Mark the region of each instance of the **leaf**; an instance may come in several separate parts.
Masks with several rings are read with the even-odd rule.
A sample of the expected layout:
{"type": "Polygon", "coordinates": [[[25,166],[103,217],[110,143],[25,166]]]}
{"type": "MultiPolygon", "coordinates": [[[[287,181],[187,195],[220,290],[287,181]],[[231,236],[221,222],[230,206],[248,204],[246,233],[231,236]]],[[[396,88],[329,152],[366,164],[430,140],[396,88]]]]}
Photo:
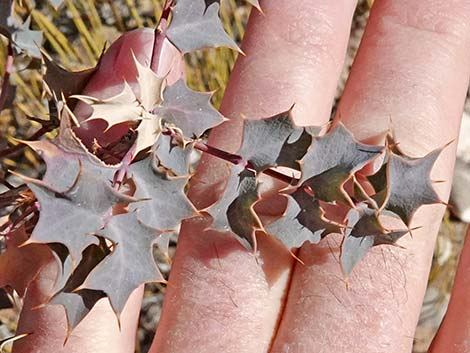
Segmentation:
{"type": "Polygon", "coordinates": [[[102,247],[93,244],[86,248],[83,253],[83,258],[74,271],[72,267],[72,258],[67,256],[63,265],[63,273],[55,287],[60,287],[58,292],[52,297],[48,304],[55,305],[62,305],[66,313],[68,327],[67,332],[67,339],[72,331],[83,319],[93,307],[99,299],[103,298],[105,295],[102,291],[88,290],[89,289],[75,290],[81,285],[92,270],[104,259],[107,254],[102,247]]]}
{"type": "Polygon", "coordinates": [[[160,134],[152,150],[160,165],[176,176],[189,176],[189,169],[190,155],[193,149],[192,143],[183,147],[176,143],[172,137],[168,135],[160,134]]]}
{"type": "Polygon", "coordinates": [[[127,82],[124,82],[124,89],[117,95],[107,99],[102,99],[91,97],[84,95],[74,95],[70,97],[80,100],[91,106],[93,110],[92,114],[85,120],[88,121],[99,119],[105,120],[108,124],[108,129],[113,126],[125,122],[133,122],[142,119],[144,113],[144,109],[135,95],[132,89],[127,82]]]}
{"type": "Polygon", "coordinates": [[[96,243],[96,238],[90,235],[104,226],[105,220],[113,206],[121,202],[131,202],[136,200],[115,191],[100,175],[96,175],[93,171],[80,167],[79,173],[75,177],[75,183],[66,191],[57,190],[40,180],[23,177],[37,198],[40,205],[40,212],[39,219],[28,242],[39,243],[52,243],[56,242],[64,244],[68,249],[76,265],[81,259],[83,250],[90,245],[96,243]]]}
{"type": "Polygon", "coordinates": [[[162,231],[167,230],[173,230],[177,228],[182,220],[193,216],[197,213],[194,207],[184,193],[184,189],[188,179],[187,177],[170,178],[165,172],[158,168],[156,159],[151,155],[145,159],[131,165],[128,174],[134,181],[136,188],[134,196],[142,201],[131,204],[129,208],[131,212],[137,210],[139,220],[148,226],[162,231]]]}
{"type": "Polygon", "coordinates": [[[232,231],[245,246],[250,247],[255,247],[256,242],[254,232],[258,229],[263,229],[260,221],[253,208],[259,198],[258,189],[258,185],[254,171],[244,169],[242,165],[234,165],[231,170],[231,174],[224,192],[219,201],[206,210],[212,216],[213,220],[211,228],[223,231],[232,231]]]}
{"type": "Polygon", "coordinates": [[[163,103],[153,111],[155,114],[162,118],[167,122],[173,124],[182,131],[184,136],[188,138],[199,137],[207,130],[222,123],[225,119],[211,104],[210,101],[212,94],[194,91],[189,88],[183,80],[179,80],[173,85],[166,87],[163,93],[163,103]]]}
{"type": "Polygon", "coordinates": [[[162,99],[162,90],[165,79],[157,76],[157,74],[147,66],[142,65],[133,54],[134,60],[137,70],[137,81],[139,86],[140,94],[139,100],[144,108],[148,111],[152,110],[157,104],[161,103],[162,99]]]}
{"type": "Polygon", "coordinates": [[[42,181],[53,189],[60,191],[64,191],[70,188],[75,181],[80,169],[85,170],[99,178],[104,182],[112,182],[115,172],[119,169],[119,165],[113,166],[107,165],[90,153],[73,132],[71,125],[70,116],[71,113],[65,105],[60,114],[60,129],[58,137],[51,142],[47,140],[33,141],[20,141],[35,150],[46,163],[46,172],[42,181]]]}
{"type": "Polygon", "coordinates": [[[67,98],[75,94],[78,94],[82,92],[93,74],[99,69],[100,61],[95,67],[80,71],[73,72],[65,69],[57,64],[45,55],[42,56],[46,67],[46,73],[44,76],[44,80],[50,90],[55,96],[57,99],[61,99],[62,95],[67,98]]]}
{"type": "Polygon", "coordinates": [[[153,257],[153,244],[156,242],[160,232],[144,225],[138,221],[136,213],[129,213],[118,215],[113,217],[102,231],[97,232],[97,235],[104,237],[114,243],[113,251],[105,259],[94,268],[86,279],[81,288],[104,291],[109,298],[111,304],[118,317],[133,290],[143,283],[152,282],[163,282],[165,281],[156,264],[153,257]]]}
{"type": "Polygon", "coordinates": [[[44,265],[50,261],[52,256],[51,252],[47,246],[40,244],[29,244],[21,246],[28,239],[28,235],[23,227],[22,227],[6,235],[6,250],[0,254],[0,288],[4,287],[8,285],[15,289],[19,296],[23,297],[27,287],[44,265]]]}
{"type": "Polygon", "coordinates": [[[60,305],[64,307],[67,320],[67,334],[66,339],[68,339],[74,329],[86,316],[101,298],[105,297],[104,293],[100,291],[83,289],[76,292],[62,292],[53,297],[49,303],[52,305],[60,305]]]}
{"type": "Polygon", "coordinates": [[[388,231],[384,229],[380,222],[376,211],[360,205],[357,209],[351,209],[347,216],[348,220],[348,225],[344,239],[341,246],[341,252],[340,259],[342,268],[345,275],[349,275],[353,269],[364,257],[370,248],[377,245],[386,244],[393,244],[400,238],[409,232],[409,230],[388,231]]]}
{"type": "Polygon", "coordinates": [[[301,181],[302,185],[312,186],[311,187],[316,197],[325,201],[330,201],[342,194],[344,199],[348,199],[347,193],[343,189],[343,185],[354,173],[362,168],[383,151],[383,147],[367,145],[357,142],[349,131],[340,123],[334,130],[321,137],[315,137],[311,146],[300,162],[302,174],[301,181]]]}
{"type": "Polygon", "coordinates": [[[295,160],[302,157],[311,142],[311,137],[304,135],[304,129],[295,126],[292,120],[290,110],[266,119],[252,120],[244,120],[243,136],[241,146],[237,153],[252,165],[250,166],[258,173],[268,168],[281,165],[292,167],[298,167],[295,160]],[[300,142],[304,150],[298,148],[300,142]],[[304,139],[300,140],[301,136],[304,139]]]}
{"type": "Polygon", "coordinates": [[[259,0],[247,0],[247,2],[251,4],[251,5],[255,7],[260,11],[261,11],[261,6],[260,8],[259,0]]]}
{"type": "Polygon", "coordinates": [[[2,0],[0,3],[0,33],[9,38],[16,54],[24,53],[24,54],[34,58],[41,58],[40,48],[43,37],[42,31],[29,30],[31,17],[28,18],[22,23],[17,19],[14,13],[14,2],[10,0],[2,0]]]}
{"type": "Polygon", "coordinates": [[[167,37],[182,53],[186,53],[205,48],[224,46],[237,50],[239,50],[237,45],[227,34],[224,30],[218,15],[220,5],[216,2],[212,3],[206,10],[206,0],[178,0],[172,11],[173,17],[167,32],[167,37]]]}
{"type": "Polygon", "coordinates": [[[286,196],[288,199],[287,207],[282,217],[265,227],[266,231],[281,241],[288,249],[299,248],[306,242],[317,244],[322,238],[331,233],[341,233],[341,227],[325,218],[325,213],[320,206],[319,201],[315,199],[300,188],[291,194],[286,196]]]}
{"type": "Polygon", "coordinates": [[[408,227],[415,211],[421,206],[427,204],[443,203],[442,202],[433,187],[430,175],[432,168],[442,149],[438,149],[433,151],[424,157],[415,159],[404,156],[400,156],[393,153],[389,155],[387,170],[388,186],[386,199],[383,208],[392,212],[399,216],[408,227]]]}

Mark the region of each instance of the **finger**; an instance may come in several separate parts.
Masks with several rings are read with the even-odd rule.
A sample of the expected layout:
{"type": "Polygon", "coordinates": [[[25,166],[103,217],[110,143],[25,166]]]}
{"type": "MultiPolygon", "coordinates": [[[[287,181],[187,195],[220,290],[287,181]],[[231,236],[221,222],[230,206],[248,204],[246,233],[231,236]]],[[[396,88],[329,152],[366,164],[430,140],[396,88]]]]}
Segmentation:
{"type": "Polygon", "coordinates": [[[143,286],[135,290],[131,295],[121,315],[121,330],[119,328],[117,319],[107,299],[100,299],[89,314],[72,332],[68,339],[67,332],[67,322],[64,309],[56,305],[49,305],[38,309],[34,307],[39,303],[43,303],[51,296],[57,276],[58,268],[56,261],[54,260],[42,269],[37,279],[31,283],[27,291],[17,329],[17,335],[25,333],[30,335],[14,342],[13,353],[55,352],[60,353],[97,353],[106,352],[127,353],[134,352],[135,346],[135,338],[139,313],[143,292],[143,286]]]}
{"type": "Polygon", "coordinates": [[[470,298],[469,296],[470,290],[470,230],[469,228],[461,254],[453,286],[450,300],[445,317],[429,349],[428,353],[442,353],[451,351],[454,353],[464,353],[468,352],[470,348],[469,344],[470,332],[470,298]]]}
{"type": "MultiPolygon", "coordinates": [[[[63,308],[59,306],[47,306],[38,310],[32,310],[33,303],[42,303],[51,296],[52,284],[55,279],[56,263],[51,263],[48,270],[41,275],[26,294],[25,305],[22,311],[19,324],[18,333],[35,333],[15,343],[14,353],[23,353],[44,351],[51,352],[91,352],[95,353],[106,352],[127,353],[134,352],[136,332],[143,291],[142,287],[136,290],[131,296],[124,310],[121,314],[121,330],[119,330],[116,317],[107,299],[103,299],[98,302],[88,315],[76,328],[64,347],[64,343],[67,334],[65,313],[63,308]]],[[[153,47],[154,31],[147,29],[131,32],[122,37],[111,46],[102,59],[100,69],[91,79],[83,93],[100,98],[108,98],[118,93],[122,88],[125,80],[136,88],[136,71],[133,54],[142,65],[149,65],[153,47]]],[[[169,68],[164,65],[171,65],[176,70],[182,67],[174,63],[174,48],[168,47],[162,57],[160,69],[167,73],[169,68]]],[[[93,129],[94,125],[90,124],[82,129],[82,136],[97,137],[99,132],[93,129]]],[[[77,107],[76,113],[80,118],[84,113],[85,107],[77,107]]]]}
{"type": "MultiPolygon", "coordinates": [[[[389,126],[391,116],[396,137],[403,151],[413,156],[422,156],[456,138],[468,81],[470,65],[470,1],[464,0],[450,2],[432,1],[381,0],[375,2],[362,44],[352,69],[338,112],[346,126],[361,140],[382,136],[389,126]]],[[[297,265],[287,303],[287,308],[272,352],[296,351],[296,347],[309,347],[309,351],[364,352],[410,352],[430,266],[435,237],[444,211],[443,206],[427,206],[420,209],[414,217],[413,226],[423,226],[398,244],[406,248],[376,247],[355,269],[345,284],[338,262],[340,238],[325,239],[319,247],[305,246],[299,255],[307,266],[297,265]]],[[[443,199],[447,199],[451,180],[455,149],[454,144],[444,150],[432,174],[433,180],[446,180],[439,191],[443,199]]],[[[401,225],[393,224],[395,229],[401,225]]]]}
{"type": "MultiPolygon", "coordinates": [[[[283,301],[285,286],[288,281],[292,260],[286,250],[260,235],[258,239],[261,259],[265,266],[260,266],[252,254],[241,246],[231,235],[204,230],[203,221],[186,222],[181,231],[162,314],[151,352],[265,352],[269,347],[283,301]]],[[[250,118],[262,118],[287,110],[295,103],[294,118],[298,124],[322,124],[328,121],[331,107],[346,48],[355,1],[344,0],[333,2],[325,0],[291,1],[262,1],[263,14],[254,11],[251,16],[242,48],[247,55],[237,62],[222,105],[222,112],[232,120],[211,134],[210,143],[230,151],[235,151],[240,143],[242,114],[250,118]]],[[[217,184],[225,181],[225,165],[205,156],[201,162],[190,192],[193,201],[201,208],[218,199],[221,189],[217,184]]]]}

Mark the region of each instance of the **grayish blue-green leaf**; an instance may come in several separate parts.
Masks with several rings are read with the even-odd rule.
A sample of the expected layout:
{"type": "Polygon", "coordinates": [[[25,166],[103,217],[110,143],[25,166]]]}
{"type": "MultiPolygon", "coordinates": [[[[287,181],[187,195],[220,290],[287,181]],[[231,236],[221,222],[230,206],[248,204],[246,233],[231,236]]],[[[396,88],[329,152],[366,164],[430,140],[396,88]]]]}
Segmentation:
{"type": "Polygon", "coordinates": [[[294,193],[285,196],[288,198],[287,207],[282,217],[265,227],[266,231],[278,239],[289,249],[298,248],[302,246],[305,242],[309,242],[315,244],[319,242],[321,238],[331,233],[340,233],[341,229],[338,225],[326,219],[318,201],[301,189],[297,189],[294,193]]]}
{"type": "Polygon", "coordinates": [[[173,18],[167,32],[167,37],[181,52],[185,53],[196,50],[206,48],[224,46],[237,50],[239,50],[237,45],[227,34],[224,30],[218,14],[220,6],[218,2],[213,2],[206,8],[207,4],[205,0],[177,0],[173,10],[173,18]]]}
{"type": "Polygon", "coordinates": [[[141,223],[137,218],[137,214],[133,212],[115,216],[111,219],[104,229],[96,233],[114,243],[113,250],[108,256],[93,269],[81,287],[105,292],[115,312],[119,316],[130,295],[139,285],[149,282],[162,282],[164,279],[153,258],[153,246],[156,242],[160,232],[141,223]]]}
{"type": "Polygon", "coordinates": [[[167,122],[173,124],[182,131],[184,136],[188,138],[199,137],[207,130],[218,125],[226,119],[214,108],[210,102],[212,93],[198,92],[190,89],[183,80],[179,80],[174,84],[165,88],[163,95],[163,101],[160,106],[155,109],[154,113],[162,118],[167,122]]]}
{"type": "Polygon", "coordinates": [[[213,217],[212,228],[223,231],[232,231],[245,246],[249,247],[254,245],[255,239],[254,233],[256,229],[262,229],[261,224],[253,209],[254,204],[258,201],[259,197],[258,192],[258,185],[254,171],[244,169],[242,165],[236,165],[232,167],[231,174],[224,192],[221,198],[213,205],[206,210],[213,217]]]}
{"type": "Polygon", "coordinates": [[[293,168],[298,168],[296,160],[302,158],[311,142],[312,137],[305,133],[303,128],[296,127],[293,122],[289,110],[267,119],[252,120],[244,119],[244,124],[242,142],[241,146],[237,153],[239,155],[249,162],[255,171],[260,172],[268,168],[281,165],[293,168]]]}
{"type": "Polygon", "coordinates": [[[194,207],[184,193],[184,189],[188,179],[187,177],[169,177],[165,171],[158,168],[158,161],[151,155],[145,159],[131,165],[128,173],[132,178],[136,186],[136,190],[134,196],[142,201],[136,202],[130,205],[130,211],[137,210],[139,220],[148,226],[161,230],[173,230],[177,228],[182,220],[193,216],[197,213],[194,207]]]}

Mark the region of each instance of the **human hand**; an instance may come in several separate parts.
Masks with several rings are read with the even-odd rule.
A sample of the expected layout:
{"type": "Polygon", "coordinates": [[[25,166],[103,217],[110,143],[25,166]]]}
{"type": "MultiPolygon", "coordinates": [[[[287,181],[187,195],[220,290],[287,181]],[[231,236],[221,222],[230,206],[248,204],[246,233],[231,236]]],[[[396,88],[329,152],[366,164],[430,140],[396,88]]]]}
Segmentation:
{"type": "MultiPolygon", "coordinates": [[[[277,353],[332,352],[410,352],[428,274],[435,239],[443,211],[442,206],[425,206],[413,218],[413,225],[423,227],[399,242],[404,248],[379,247],[371,251],[345,282],[338,263],[340,238],[327,238],[319,245],[305,245],[297,255],[306,265],[295,261],[287,252],[262,234],[258,240],[262,267],[236,240],[212,231],[202,231],[196,222],[186,224],[180,236],[161,319],[151,353],[180,352],[269,352],[277,353]]],[[[470,1],[462,0],[451,2],[430,1],[376,0],[362,44],[336,114],[360,141],[375,142],[388,129],[390,115],[401,148],[409,155],[422,156],[456,138],[470,70],[470,1]]],[[[355,1],[304,0],[296,2],[266,1],[261,3],[265,15],[253,12],[242,48],[247,55],[237,62],[222,105],[222,113],[232,120],[213,132],[209,143],[227,150],[237,149],[241,131],[240,116],[266,117],[287,109],[295,102],[294,119],[298,125],[324,125],[328,120],[345,53],[355,1]]],[[[122,332],[118,330],[113,313],[103,300],[73,333],[66,346],[62,349],[65,321],[60,308],[47,308],[24,314],[20,326],[29,325],[36,333],[18,342],[14,352],[132,352],[141,290],[133,294],[121,318],[122,332]]],[[[191,196],[200,208],[217,199],[217,185],[225,176],[224,169],[213,159],[205,156],[192,187],[191,196]]],[[[444,150],[433,171],[433,180],[451,180],[455,150],[455,144],[444,150]]],[[[441,352],[450,339],[464,333],[468,326],[449,318],[432,351],[441,352]]],[[[137,54],[148,55],[147,42],[128,42],[137,54]]],[[[450,183],[435,185],[442,198],[447,200],[450,183]]],[[[115,65],[125,68],[130,64],[116,55],[115,65]]],[[[463,346],[452,352],[467,352],[463,346]]],[[[104,81],[102,91],[109,89],[104,81]]],[[[46,279],[39,283],[44,289],[46,279]]],[[[463,285],[457,292],[465,293],[463,285]]]]}

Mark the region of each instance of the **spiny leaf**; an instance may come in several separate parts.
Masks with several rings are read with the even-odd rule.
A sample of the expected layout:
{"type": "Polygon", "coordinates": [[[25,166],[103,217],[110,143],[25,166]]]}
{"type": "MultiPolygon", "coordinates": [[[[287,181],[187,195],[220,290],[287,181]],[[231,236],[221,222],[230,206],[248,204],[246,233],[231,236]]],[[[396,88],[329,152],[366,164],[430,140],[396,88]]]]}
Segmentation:
{"type": "Polygon", "coordinates": [[[14,13],[14,3],[10,0],[2,0],[0,3],[0,33],[9,38],[14,49],[17,54],[23,53],[34,58],[41,58],[40,48],[43,37],[42,31],[29,30],[31,18],[28,18],[22,23],[17,19],[14,13]]]}
{"type": "Polygon", "coordinates": [[[131,165],[128,173],[134,181],[136,188],[134,196],[142,201],[130,205],[130,211],[138,210],[138,219],[147,226],[161,230],[172,230],[176,229],[182,220],[193,216],[196,212],[189,200],[184,193],[184,188],[188,181],[188,177],[182,177],[174,178],[170,177],[162,170],[158,168],[158,161],[151,155],[145,159],[131,165]]]}
{"type": "Polygon", "coordinates": [[[115,312],[119,315],[133,290],[143,283],[156,281],[159,282],[165,281],[155,262],[153,256],[153,244],[155,243],[160,232],[144,225],[138,221],[136,213],[128,213],[119,215],[113,217],[102,231],[97,232],[97,235],[104,237],[113,242],[114,245],[112,253],[108,255],[105,259],[94,268],[81,287],[82,288],[104,291],[109,298],[111,304],[115,312]]]}
{"type": "Polygon", "coordinates": [[[51,258],[51,252],[47,246],[40,244],[31,244],[20,246],[29,238],[25,231],[24,226],[6,235],[6,250],[0,254],[0,288],[8,285],[15,289],[19,296],[23,297],[27,287],[41,269],[51,258]]]}
{"type": "Polygon", "coordinates": [[[206,9],[207,4],[205,0],[177,0],[172,12],[173,18],[167,32],[167,36],[172,43],[183,53],[205,48],[224,46],[237,50],[239,49],[235,42],[230,38],[224,30],[218,15],[220,5],[218,2],[214,2],[206,9]]]}
{"type": "Polygon", "coordinates": [[[80,168],[73,185],[67,191],[57,190],[39,180],[23,177],[39,201],[40,207],[40,214],[38,222],[30,238],[29,242],[46,243],[52,243],[56,242],[64,244],[68,249],[76,264],[81,260],[83,250],[88,246],[97,242],[91,234],[99,230],[104,225],[105,219],[113,206],[118,203],[136,201],[134,199],[118,193],[111,186],[109,182],[104,181],[102,177],[91,170],[80,168]]]}
{"type": "Polygon", "coordinates": [[[159,164],[176,176],[189,176],[189,161],[191,152],[193,149],[192,144],[188,144],[184,147],[176,144],[173,138],[168,135],[160,134],[152,149],[152,151],[158,160],[159,164]]]}
{"type": "Polygon", "coordinates": [[[45,55],[42,56],[46,67],[46,73],[44,76],[44,80],[50,90],[55,96],[59,100],[63,95],[66,99],[72,95],[81,93],[87,84],[91,77],[99,68],[99,62],[95,67],[80,71],[73,72],[65,69],[58,65],[52,60],[45,55]]]}
{"type": "Polygon", "coordinates": [[[261,6],[260,8],[259,0],[247,0],[247,2],[251,4],[251,5],[255,7],[260,11],[261,11],[261,6]]]}
{"type": "Polygon", "coordinates": [[[342,269],[345,275],[349,275],[353,269],[367,253],[369,249],[373,246],[384,244],[392,244],[409,232],[409,230],[389,231],[385,230],[379,221],[378,214],[375,210],[370,209],[363,205],[359,205],[357,209],[351,209],[348,215],[348,225],[344,239],[341,246],[341,253],[340,257],[342,269]]]}
{"type": "Polygon", "coordinates": [[[191,90],[182,79],[172,85],[165,88],[163,95],[163,103],[153,111],[155,114],[161,117],[166,121],[174,125],[183,132],[183,135],[188,138],[199,137],[207,130],[218,125],[226,119],[210,104],[211,93],[204,93],[191,90]]]}
{"type": "Polygon", "coordinates": [[[93,108],[93,112],[86,120],[88,121],[98,119],[104,119],[108,124],[108,129],[114,125],[126,122],[133,122],[141,119],[144,114],[144,110],[134,93],[132,89],[127,82],[124,82],[123,90],[117,95],[107,99],[102,99],[91,97],[84,95],[73,95],[72,97],[80,100],[88,104],[93,108]]]}
{"type": "Polygon", "coordinates": [[[239,155],[249,162],[253,168],[258,173],[268,168],[280,165],[291,167],[297,167],[295,160],[302,158],[308,146],[311,142],[311,137],[303,135],[304,129],[295,126],[291,117],[290,110],[267,119],[253,120],[244,120],[243,136],[241,146],[237,153],[239,155]],[[303,148],[298,148],[299,141],[303,148]]]}
{"type": "Polygon", "coordinates": [[[139,100],[143,107],[148,111],[152,110],[157,104],[161,103],[162,99],[162,91],[164,80],[164,78],[160,77],[148,66],[142,65],[134,55],[134,60],[137,70],[137,80],[139,87],[140,95],[139,100]]]}
{"type": "Polygon", "coordinates": [[[358,142],[354,139],[351,133],[340,123],[334,130],[321,137],[315,137],[311,146],[301,161],[301,167],[302,173],[301,184],[310,186],[311,183],[313,191],[318,199],[326,198],[324,201],[330,201],[339,194],[338,189],[346,199],[347,195],[343,189],[343,185],[353,174],[379,155],[383,151],[383,147],[366,145],[358,142]],[[328,195],[324,191],[329,190],[328,195]],[[319,176],[323,174],[323,178],[319,176]]]}
{"type": "MultiPolygon", "coordinates": [[[[83,253],[83,258],[74,271],[73,269],[71,256],[67,256],[62,266],[63,270],[55,288],[59,287],[58,292],[50,299],[49,304],[53,304],[62,305],[65,310],[68,324],[67,339],[73,330],[83,319],[93,307],[99,299],[106,295],[101,291],[84,289],[75,291],[84,281],[87,276],[98,263],[104,259],[107,254],[102,247],[93,244],[86,248],[83,253]]],[[[103,246],[104,240],[101,241],[103,246]]]]}
{"type": "Polygon", "coordinates": [[[232,231],[245,246],[250,247],[255,246],[255,239],[254,232],[258,229],[262,229],[262,225],[253,209],[254,204],[258,201],[259,197],[258,192],[258,185],[254,171],[244,169],[242,165],[236,165],[232,167],[231,174],[224,192],[219,201],[206,210],[213,218],[212,228],[217,230],[226,231],[232,231]]]}
{"type": "Polygon", "coordinates": [[[76,292],[62,292],[53,297],[49,303],[52,305],[60,305],[64,307],[67,320],[67,338],[69,337],[73,330],[86,316],[101,298],[105,297],[104,293],[100,291],[83,289],[76,292]]]}
{"type": "Polygon", "coordinates": [[[325,236],[331,233],[341,233],[341,228],[336,224],[326,219],[323,209],[320,206],[319,201],[315,199],[300,188],[291,194],[286,196],[288,199],[287,207],[282,217],[265,227],[266,231],[281,241],[288,249],[299,248],[307,241],[313,244],[317,243],[325,236]]]}
{"type": "Polygon", "coordinates": [[[442,203],[434,189],[430,177],[431,170],[442,149],[438,149],[421,158],[415,159],[397,155],[393,153],[389,156],[387,170],[388,185],[386,201],[382,208],[393,212],[401,218],[405,224],[409,226],[412,217],[415,211],[422,205],[429,204],[442,203]]]}

